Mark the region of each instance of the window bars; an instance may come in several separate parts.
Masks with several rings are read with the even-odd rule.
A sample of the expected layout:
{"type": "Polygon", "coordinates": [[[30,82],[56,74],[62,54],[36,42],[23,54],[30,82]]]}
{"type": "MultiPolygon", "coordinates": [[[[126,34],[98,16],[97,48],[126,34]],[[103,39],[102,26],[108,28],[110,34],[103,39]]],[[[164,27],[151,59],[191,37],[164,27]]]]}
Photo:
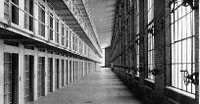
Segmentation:
{"type": "Polygon", "coordinates": [[[53,19],[54,21],[53,14],[51,13],[49,13],[49,40],[53,41],[53,35],[54,29],[53,31],[54,28],[53,19]]]}
{"type": "Polygon", "coordinates": [[[39,19],[38,24],[38,31],[39,35],[42,35],[40,36],[45,37],[45,7],[44,6],[40,4],[38,7],[38,21],[39,19]]]}
{"type": "Polygon", "coordinates": [[[147,78],[151,80],[155,80],[155,76],[154,76],[152,71],[155,69],[155,60],[154,55],[155,51],[154,46],[154,20],[153,22],[154,16],[154,0],[148,0],[148,35],[147,33],[148,37],[147,35],[148,41],[148,71],[147,78]]]}
{"type": "Polygon", "coordinates": [[[135,1],[137,2],[137,8],[136,13],[137,11],[136,18],[137,24],[136,28],[137,26],[136,31],[137,35],[135,41],[136,39],[135,43],[136,41],[136,57],[137,57],[136,61],[137,67],[135,68],[137,68],[135,72],[135,76],[139,77],[139,73],[140,63],[139,57],[140,59],[140,41],[139,30],[140,32],[139,26],[140,28],[139,23],[140,14],[139,11],[140,13],[139,9],[140,5],[139,7],[139,0],[135,1]]]}
{"type": "Polygon", "coordinates": [[[12,54],[8,53],[4,53],[4,104],[9,104],[13,102],[12,99],[13,92],[12,90],[13,82],[12,78],[13,74],[12,69],[13,64],[12,61],[12,54]]]}
{"type": "Polygon", "coordinates": [[[136,46],[136,52],[137,62],[136,62],[137,64],[136,68],[137,68],[135,72],[135,76],[139,77],[140,61],[140,41],[139,40],[140,38],[139,33],[136,37],[136,43],[137,41],[136,46]]]}
{"type": "MultiPolygon", "coordinates": [[[[170,24],[171,32],[171,55],[172,53],[171,60],[171,86],[193,94],[195,94],[195,85],[191,83],[188,83],[185,74],[191,74],[195,72],[195,37],[194,39],[195,34],[194,25],[195,27],[194,18],[194,12],[190,6],[185,6],[187,7],[181,6],[184,0],[176,0],[176,4],[175,2],[174,5],[171,5],[171,26],[170,24]]],[[[170,0],[173,1],[175,0],[170,0]]]]}

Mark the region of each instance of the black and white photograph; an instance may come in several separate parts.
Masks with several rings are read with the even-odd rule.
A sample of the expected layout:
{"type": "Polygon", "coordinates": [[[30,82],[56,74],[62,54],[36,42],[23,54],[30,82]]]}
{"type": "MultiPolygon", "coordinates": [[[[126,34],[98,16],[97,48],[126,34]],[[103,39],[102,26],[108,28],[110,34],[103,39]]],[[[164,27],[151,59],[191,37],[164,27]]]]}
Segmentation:
{"type": "Polygon", "coordinates": [[[200,17],[199,8],[200,0],[0,0],[0,104],[200,104],[199,89],[200,51],[200,38],[199,33],[200,27],[199,23],[200,17]]]}

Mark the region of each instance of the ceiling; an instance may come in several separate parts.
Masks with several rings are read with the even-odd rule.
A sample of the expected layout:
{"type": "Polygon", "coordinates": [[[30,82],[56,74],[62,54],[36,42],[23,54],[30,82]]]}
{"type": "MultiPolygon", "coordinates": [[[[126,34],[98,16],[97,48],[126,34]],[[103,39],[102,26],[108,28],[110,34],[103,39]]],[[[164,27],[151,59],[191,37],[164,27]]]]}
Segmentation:
{"type": "Polygon", "coordinates": [[[100,43],[101,47],[104,48],[110,45],[112,35],[113,25],[115,10],[115,5],[117,0],[87,0],[88,2],[89,7],[90,11],[90,15],[92,15],[92,18],[98,34],[98,36],[100,43]]]}

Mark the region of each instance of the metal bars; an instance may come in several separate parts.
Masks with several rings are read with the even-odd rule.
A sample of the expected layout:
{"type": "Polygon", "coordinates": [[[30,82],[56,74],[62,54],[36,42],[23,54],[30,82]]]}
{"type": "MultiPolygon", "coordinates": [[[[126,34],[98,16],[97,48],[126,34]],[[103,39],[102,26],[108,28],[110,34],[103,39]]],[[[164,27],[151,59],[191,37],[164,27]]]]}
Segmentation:
{"type": "Polygon", "coordinates": [[[155,57],[154,53],[155,53],[154,47],[155,49],[154,44],[154,27],[153,29],[154,25],[154,21],[153,23],[154,17],[154,0],[148,0],[148,35],[147,33],[148,37],[147,35],[148,45],[148,71],[147,78],[151,80],[155,80],[155,76],[153,75],[151,71],[155,68],[155,57]]]}
{"type": "MultiPolygon", "coordinates": [[[[193,94],[195,94],[195,85],[190,83],[188,85],[184,83],[184,73],[180,71],[188,71],[189,74],[191,74],[195,72],[195,40],[194,38],[195,34],[194,25],[195,27],[194,18],[194,12],[189,6],[185,7],[183,6],[179,6],[182,2],[180,1],[179,1],[174,5],[175,7],[176,9],[171,14],[171,26],[170,24],[171,30],[171,55],[172,53],[171,60],[171,86],[193,94]]],[[[172,10],[174,7],[172,6],[171,7],[172,10]]]]}
{"type": "Polygon", "coordinates": [[[12,62],[12,54],[8,53],[5,53],[4,56],[4,104],[11,104],[13,103],[12,98],[13,93],[12,88],[12,83],[13,85],[12,78],[12,65],[13,67],[12,62]]]}

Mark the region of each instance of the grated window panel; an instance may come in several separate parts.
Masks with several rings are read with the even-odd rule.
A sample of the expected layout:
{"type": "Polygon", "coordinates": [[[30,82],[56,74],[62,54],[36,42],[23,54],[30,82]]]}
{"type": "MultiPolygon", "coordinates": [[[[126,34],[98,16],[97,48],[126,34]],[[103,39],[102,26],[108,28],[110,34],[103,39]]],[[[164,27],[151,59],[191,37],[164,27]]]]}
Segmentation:
{"type": "Polygon", "coordinates": [[[55,39],[56,43],[59,43],[59,21],[60,20],[56,19],[55,24],[55,39]]]}
{"type": "Polygon", "coordinates": [[[53,14],[50,13],[49,18],[49,38],[52,42],[53,40],[53,30],[54,32],[53,27],[54,27],[53,20],[53,14]]]}
{"type": "Polygon", "coordinates": [[[139,37],[140,38],[138,34],[136,38],[136,39],[138,42],[136,45],[136,51],[137,63],[137,67],[136,65],[137,70],[135,74],[138,78],[139,77],[139,73],[140,63],[140,49],[139,51],[140,47],[139,43],[140,45],[139,41],[139,37]]]}
{"type": "Polygon", "coordinates": [[[69,47],[69,35],[68,28],[66,28],[66,47],[69,47]]]}
{"type": "Polygon", "coordinates": [[[38,32],[40,36],[45,37],[45,7],[44,6],[40,4],[38,7],[38,32]]]}
{"type": "Polygon", "coordinates": [[[33,1],[31,0],[25,0],[24,3],[24,11],[25,9],[24,16],[24,28],[28,29],[32,31],[33,31],[33,1]]]}
{"type": "Polygon", "coordinates": [[[137,67],[135,74],[135,76],[139,77],[139,73],[140,63],[140,35],[139,37],[140,33],[139,35],[140,28],[139,30],[140,25],[139,27],[139,22],[140,18],[139,20],[140,15],[139,11],[140,13],[139,8],[139,0],[135,1],[137,2],[136,7],[137,5],[136,10],[136,17],[137,25],[136,23],[137,27],[136,25],[137,29],[136,27],[136,33],[137,35],[135,40],[136,42],[136,66],[137,64],[136,69],[137,67]]]}
{"type": "Polygon", "coordinates": [[[4,0],[4,19],[9,20],[9,0],[4,0]]]}
{"type": "Polygon", "coordinates": [[[147,35],[148,39],[147,38],[148,42],[147,45],[148,43],[148,67],[147,78],[151,80],[155,80],[155,76],[152,74],[152,70],[155,69],[155,61],[154,56],[155,58],[154,53],[155,53],[154,46],[154,0],[148,0],[148,35],[147,33],[148,37],[147,35]]]}
{"type": "Polygon", "coordinates": [[[175,12],[171,12],[171,26],[170,24],[171,32],[171,52],[172,56],[171,61],[171,86],[189,93],[195,94],[195,85],[190,83],[184,83],[184,72],[180,72],[183,71],[187,71],[189,75],[195,72],[195,36],[194,25],[195,27],[194,18],[194,11],[189,7],[191,6],[184,7],[186,6],[181,6],[181,4],[183,0],[178,0],[178,2],[174,4],[176,5],[171,5],[171,10],[175,12]]]}
{"type": "Polygon", "coordinates": [[[13,65],[12,60],[12,54],[8,53],[5,53],[4,56],[4,104],[11,104],[13,103],[12,98],[13,93],[12,88],[13,82],[12,77],[13,79],[12,75],[13,77],[12,68],[12,63],[13,65]]]}
{"type": "Polygon", "coordinates": [[[62,29],[61,34],[62,38],[61,36],[61,43],[64,47],[65,40],[64,27],[63,23],[62,25],[62,29]]]}

